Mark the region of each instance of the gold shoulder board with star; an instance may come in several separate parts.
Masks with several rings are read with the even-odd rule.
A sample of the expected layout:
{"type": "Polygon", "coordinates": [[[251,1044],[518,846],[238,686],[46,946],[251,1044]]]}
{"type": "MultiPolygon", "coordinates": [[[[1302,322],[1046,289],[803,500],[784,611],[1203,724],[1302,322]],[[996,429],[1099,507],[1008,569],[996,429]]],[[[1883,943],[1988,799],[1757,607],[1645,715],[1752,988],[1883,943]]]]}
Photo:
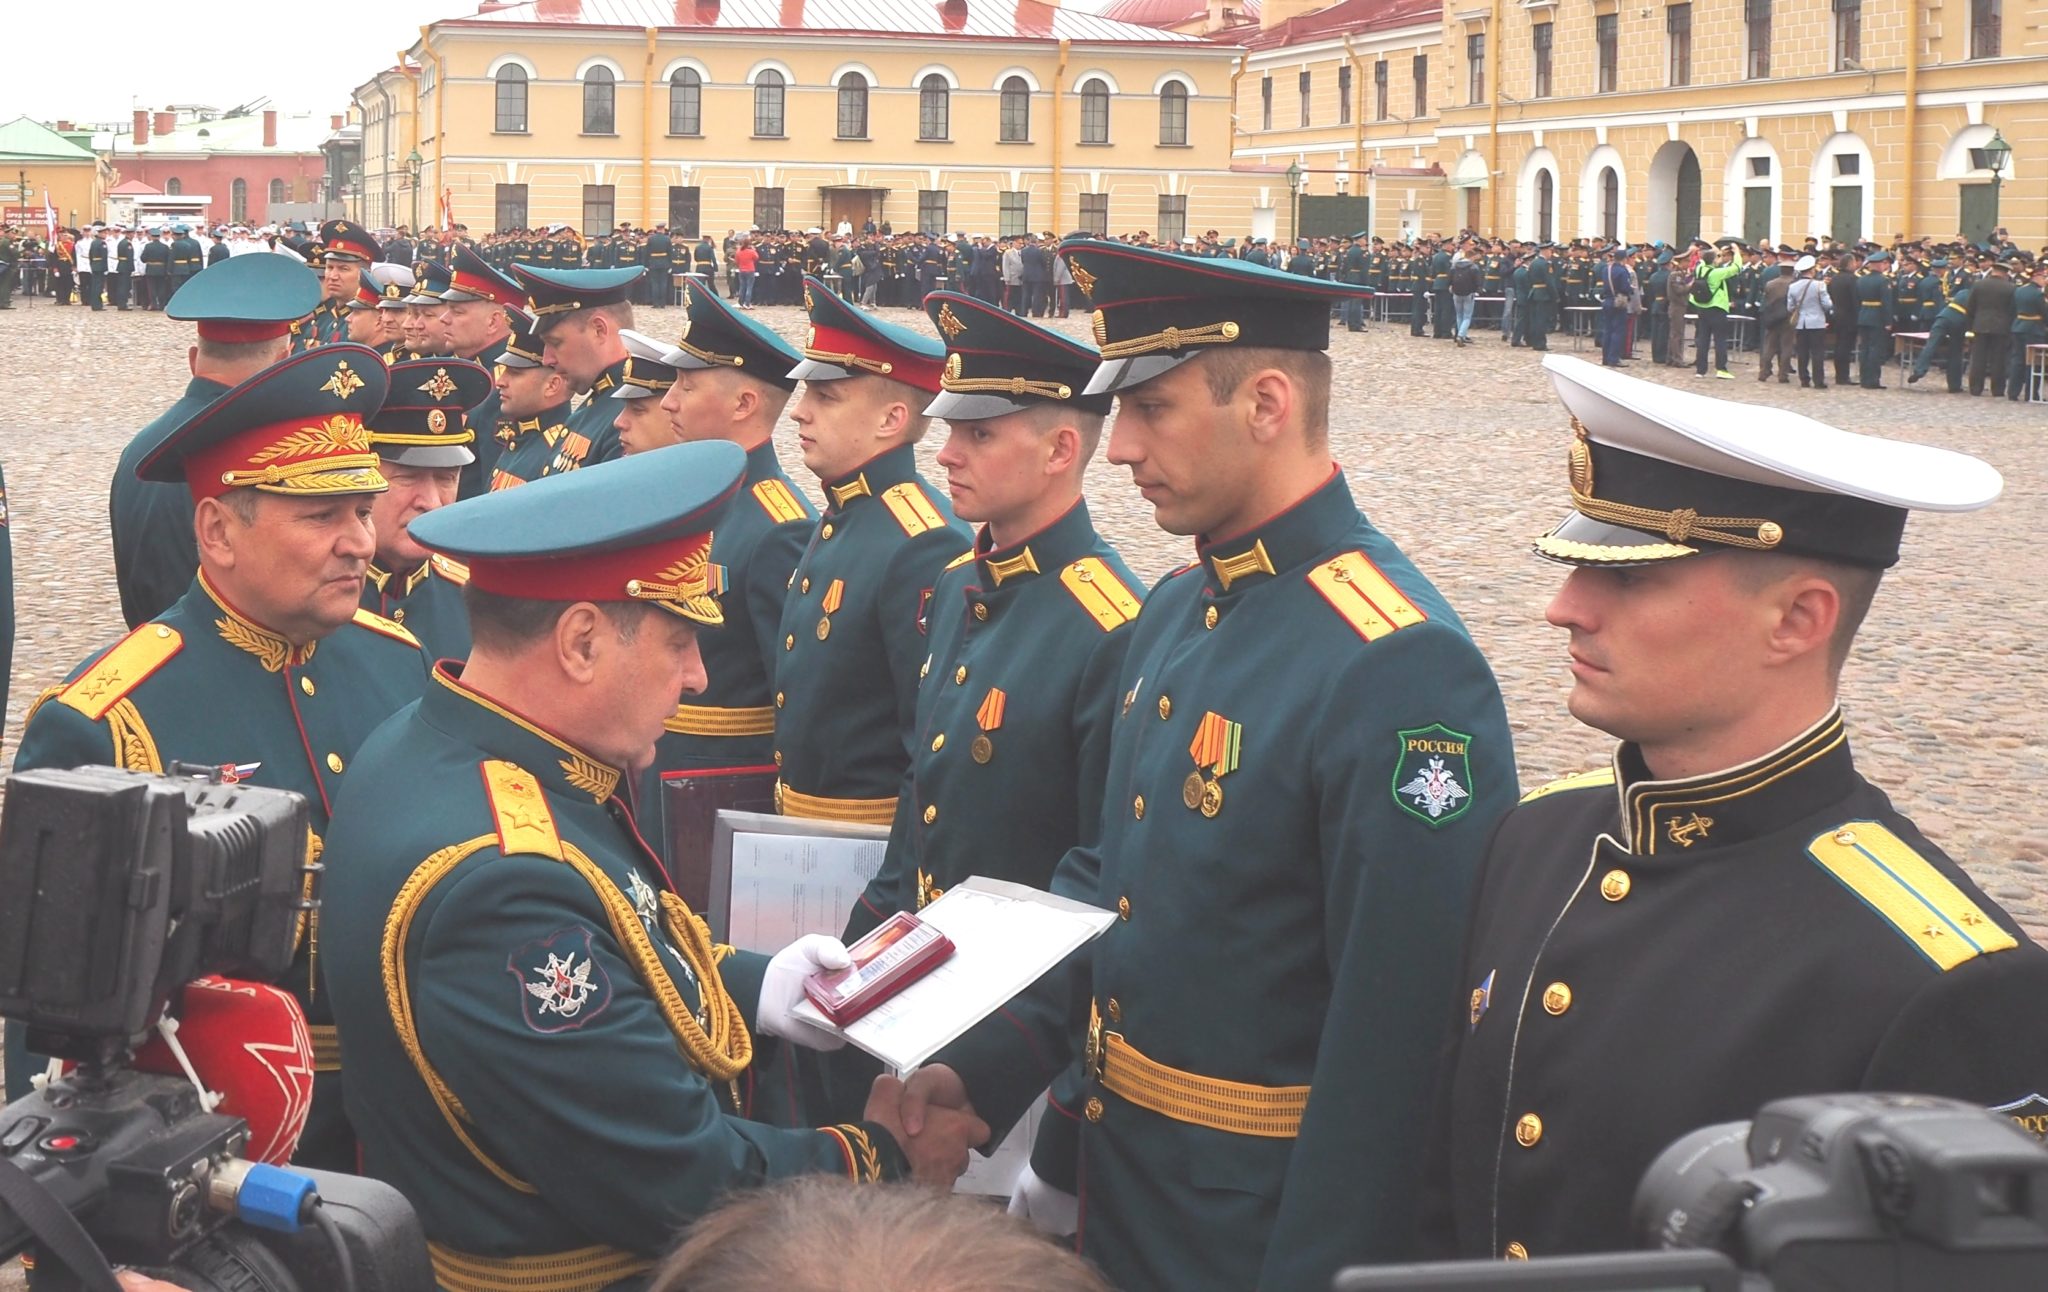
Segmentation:
{"type": "Polygon", "coordinates": [[[807,519],[805,511],[786,484],[780,479],[771,478],[760,481],[753,485],[750,491],[753,497],[772,521],[777,524],[807,519]]]}
{"type": "Polygon", "coordinates": [[[1569,775],[1552,781],[1523,795],[1519,802],[1526,803],[1560,792],[1598,786],[1612,786],[1615,782],[1615,775],[1611,766],[1569,775]]]}
{"type": "Polygon", "coordinates": [[[1819,834],[1806,847],[1810,857],[1945,973],[1981,955],[2014,948],[2018,943],[1951,880],[1907,842],[1878,822],[1857,820],[1819,834]]]}
{"type": "Polygon", "coordinates": [[[182,635],[165,625],[150,623],[135,629],[57,693],[56,699],[94,721],[99,721],[142,682],[182,649],[182,635]]]}
{"type": "Polygon", "coordinates": [[[1362,551],[1351,551],[1314,565],[1307,576],[1309,582],[1363,639],[1370,642],[1422,621],[1428,617],[1406,597],[1362,551]]]}
{"type": "Polygon", "coordinates": [[[946,564],[944,570],[949,571],[959,568],[972,562],[976,556],[975,551],[971,548],[946,564]]]}
{"type": "Polygon", "coordinates": [[[508,855],[523,854],[547,856],[559,861],[566,860],[566,855],[550,808],[537,778],[516,764],[501,760],[485,760],[480,766],[501,852],[508,855]]]}
{"type": "Polygon", "coordinates": [[[458,588],[467,584],[470,576],[468,566],[439,554],[434,554],[430,556],[430,563],[437,574],[458,588]]]}
{"type": "Polygon", "coordinates": [[[943,527],[946,522],[915,482],[906,482],[885,490],[881,498],[907,536],[915,537],[927,531],[943,527]]]}
{"type": "Polygon", "coordinates": [[[421,643],[411,632],[393,620],[364,609],[358,609],[353,616],[354,623],[371,631],[421,649],[421,643]]]}
{"type": "Polygon", "coordinates": [[[1103,560],[1096,557],[1085,557],[1064,567],[1060,574],[1061,583],[1104,632],[1111,631],[1137,618],[1141,608],[1141,602],[1103,560]]]}

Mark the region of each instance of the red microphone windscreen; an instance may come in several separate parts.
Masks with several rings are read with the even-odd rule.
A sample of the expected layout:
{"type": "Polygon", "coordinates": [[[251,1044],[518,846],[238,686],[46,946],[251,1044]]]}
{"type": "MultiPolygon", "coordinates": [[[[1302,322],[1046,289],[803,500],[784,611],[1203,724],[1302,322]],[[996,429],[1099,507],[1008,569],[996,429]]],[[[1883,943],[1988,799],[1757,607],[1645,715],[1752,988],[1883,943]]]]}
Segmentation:
{"type": "MultiPolygon", "coordinates": [[[[275,1165],[287,1164],[303,1131],[312,1099],[314,1069],[311,1039],[301,1006],[290,994],[266,984],[208,976],[186,984],[175,1016],[179,1019],[178,1038],[206,1089],[225,1096],[217,1112],[245,1119],[251,1132],[246,1158],[275,1165]]],[[[133,1064],[138,1070],[167,1075],[184,1075],[163,1039],[155,1037],[137,1051],[133,1064]]]]}

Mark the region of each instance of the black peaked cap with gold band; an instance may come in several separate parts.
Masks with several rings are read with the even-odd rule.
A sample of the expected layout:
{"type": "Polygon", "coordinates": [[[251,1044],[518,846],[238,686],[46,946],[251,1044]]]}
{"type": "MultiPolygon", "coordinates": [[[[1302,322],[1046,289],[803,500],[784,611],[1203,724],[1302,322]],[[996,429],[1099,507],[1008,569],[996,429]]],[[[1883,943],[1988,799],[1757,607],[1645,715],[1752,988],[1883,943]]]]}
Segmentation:
{"type": "Polygon", "coordinates": [[[508,315],[510,325],[506,344],[497,361],[499,366],[509,368],[535,368],[544,366],[544,342],[535,334],[533,321],[523,315],[508,315]]]}
{"type": "Polygon", "coordinates": [[[436,306],[442,304],[442,293],[448,289],[451,279],[451,269],[436,261],[423,261],[416,268],[416,281],[412,290],[403,300],[406,305],[436,306]]]}
{"type": "Polygon", "coordinates": [[[1568,356],[1550,355],[1543,363],[1571,418],[1570,481],[1573,510],[1552,532],[1535,541],[1536,553],[1562,563],[1595,566],[1639,565],[1719,551],[1772,552],[1815,557],[1874,569],[1896,564],[1908,510],[1969,511],[1988,505],[2003,491],[2001,474],[1978,458],[1948,450],[1843,431],[1788,410],[1726,401],[1637,379],[1568,356]]]}
{"type": "Polygon", "coordinates": [[[618,383],[610,392],[610,398],[621,400],[662,399],[675,382],[678,370],[666,360],[672,348],[666,343],[634,329],[621,329],[619,335],[627,351],[626,363],[620,374],[618,383]]]}
{"type": "Polygon", "coordinates": [[[707,291],[685,280],[680,289],[685,317],[679,340],[664,356],[664,362],[681,371],[729,368],[792,392],[798,381],[788,373],[804,361],[802,355],[776,332],[731,308],[716,293],[707,291]]]}
{"type": "Polygon", "coordinates": [[[485,401],[492,389],[492,376],[477,363],[450,357],[397,362],[388,367],[389,385],[383,405],[368,422],[371,444],[386,464],[423,468],[461,467],[476,460],[469,446],[477,437],[466,421],[466,413],[485,401]]]}
{"type": "Polygon", "coordinates": [[[288,357],[244,381],[166,434],[135,468],[144,481],[186,482],[195,499],[216,497],[241,486],[295,497],[381,492],[386,486],[364,422],[384,403],[389,373],[381,355],[368,347],[340,342],[288,357]]]}
{"type": "Polygon", "coordinates": [[[713,528],[738,491],[746,468],[746,452],[726,440],[676,445],[543,478],[517,489],[486,493],[422,515],[408,525],[408,535],[424,547],[463,562],[470,570],[468,587],[488,594],[548,600],[651,604],[703,626],[722,624],[717,568],[710,563],[713,528]]]}
{"type": "Polygon", "coordinates": [[[1331,308],[1337,302],[1370,294],[1368,289],[1301,276],[1233,259],[1192,257],[1158,249],[1079,237],[1064,242],[1059,249],[1076,283],[1093,304],[1093,334],[1103,360],[1084,394],[1110,393],[1140,384],[1215,348],[1230,345],[1321,351],[1329,349],[1331,308]]]}
{"type": "Polygon", "coordinates": [[[526,292],[538,334],[544,337],[551,326],[576,311],[626,302],[631,286],[647,273],[644,266],[610,269],[568,269],[546,268],[515,262],[511,267],[512,275],[526,292]]]}
{"type": "Polygon", "coordinates": [[[1083,394],[1101,361],[1097,350],[968,295],[938,290],[926,296],[923,306],[937,327],[947,351],[940,392],[924,410],[926,415],[958,420],[976,420],[997,417],[1050,403],[1067,404],[1088,413],[1107,414],[1114,402],[1112,393],[1083,394]]]}

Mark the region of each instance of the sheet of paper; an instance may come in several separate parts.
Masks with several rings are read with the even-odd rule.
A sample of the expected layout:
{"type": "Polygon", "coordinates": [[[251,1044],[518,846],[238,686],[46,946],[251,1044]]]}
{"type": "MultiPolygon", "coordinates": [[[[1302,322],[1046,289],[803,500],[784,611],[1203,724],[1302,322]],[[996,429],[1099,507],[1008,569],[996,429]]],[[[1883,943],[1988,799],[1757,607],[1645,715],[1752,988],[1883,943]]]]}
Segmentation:
{"type": "Polygon", "coordinates": [[[886,841],[737,831],[733,836],[730,912],[726,940],[740,949],[772,954],[802,935],[817,933],[838,936],[853,905],[882,864],[886,841]]]}
{"type": "MultiPolygon", "coordinates": [[[[849,1041],[905,1074],[1058,964],[1068,953],[1104,931],[1115,919],[1114,914],[1012,883],[970,877],[918,914],[952,939],[956,952],[936,969],[843,1030],[849,1041]]],[[[797,1013],[814,1024],[830,1026],[808,1001],[798,1004],[797,1013]]]]}
{"type": "Polygon", "coordinates": [[[1024,1166],[1029,1162],[1031,1149],[1045,1108],[1045,1098],[1041,1096],[994,1152],[985,1157],[978,1152],[971,1154],[968,1169],[954,1184],[955,1193],[1008,1199],[1024,1166]]]}

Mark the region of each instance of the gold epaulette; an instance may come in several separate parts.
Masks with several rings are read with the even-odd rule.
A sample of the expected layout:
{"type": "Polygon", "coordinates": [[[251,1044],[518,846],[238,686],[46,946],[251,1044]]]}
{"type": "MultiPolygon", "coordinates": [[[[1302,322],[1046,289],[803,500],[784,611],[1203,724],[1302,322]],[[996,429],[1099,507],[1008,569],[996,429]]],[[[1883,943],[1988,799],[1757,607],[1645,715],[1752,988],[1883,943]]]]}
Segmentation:
{"type": "Polygon", "coordinates": [[[944,519],[923,493],[922,489],[914,482],[906,482],[885,490],[881,498],[906,535],[913,537],[945,525],[944,519]]]}
{"type": "Polygon", "coordinates": [[[1426,620],[1426,614],[1402,593],[1362,551],[1351,551],[1318,564],[1308,573],[1308,581],[1363,639],[1370,642],[1426,620]]]}
{"type": "Polygon", "coordinates": [[[772,522],[777,524],[806,519],[807,513],[787,485],[781,479],[771,478],[762,480],[753,485],[750,492],[772,522]]]}
{"type": "Polygon", "coordinates": [[[182,649],[182,635],[165,624],[147,623],[131,632],[57,693],[57,700],[97,722],[147,678],[182,649]]]}
{"type": "Polygon", "coordinates": [[[1812,858],[1943,972],[1983,955],[2014,948],[2018,943],[1951,880],[1904,840],[1880,823],[1858,819],[1815,836],[1806,849],[1812,858]]]}
{"type": "Polygon", "coordinates": [[[501,760],[486,760],[480,765],[487,795],[492,809],[499,847],[501,853],[542,855],[558,860],[565,860],[563,845],[550,808],[536,777],[517,765],[501,760]]]}
{"type": "Polygon", "coordinates": [[[950,571],[961,567],[970,563],[976,559],[976,552],[971,548],[952,560],[944,567],[944,571],[950,571]]]}
{"type": "Polygon", "coordinates": [[[470,576],[469,569],[466,565],[439,554],[432,554],[429,561],[436,573],[452,584],[458,587],[466,585],[470,576]]]}
{"type": "Polygon", "coordinates": [[[358,609],[353,616],[353,622],[357,625],[420,649],[422,644],[411,632],[395,621],[365,609],[358,609]]]}
{"type": "Polygon", "coordinates": [[[1523,795],[1519,802],[1526,803],[1563,791],[1599,786],[1612,786],[1615,782],[1615,774],[1611,767],[1596,769],[1570,775],[1554,780],[1523,795]]]}
{"type": "Polygon", "coordinates": [[[1095,557],[1086,557],[1065,566],[1061,571],[1061,583],[1105,633],[1137,618],[1141,608],[1141,602],[1102,559],[1095,557]]]}

